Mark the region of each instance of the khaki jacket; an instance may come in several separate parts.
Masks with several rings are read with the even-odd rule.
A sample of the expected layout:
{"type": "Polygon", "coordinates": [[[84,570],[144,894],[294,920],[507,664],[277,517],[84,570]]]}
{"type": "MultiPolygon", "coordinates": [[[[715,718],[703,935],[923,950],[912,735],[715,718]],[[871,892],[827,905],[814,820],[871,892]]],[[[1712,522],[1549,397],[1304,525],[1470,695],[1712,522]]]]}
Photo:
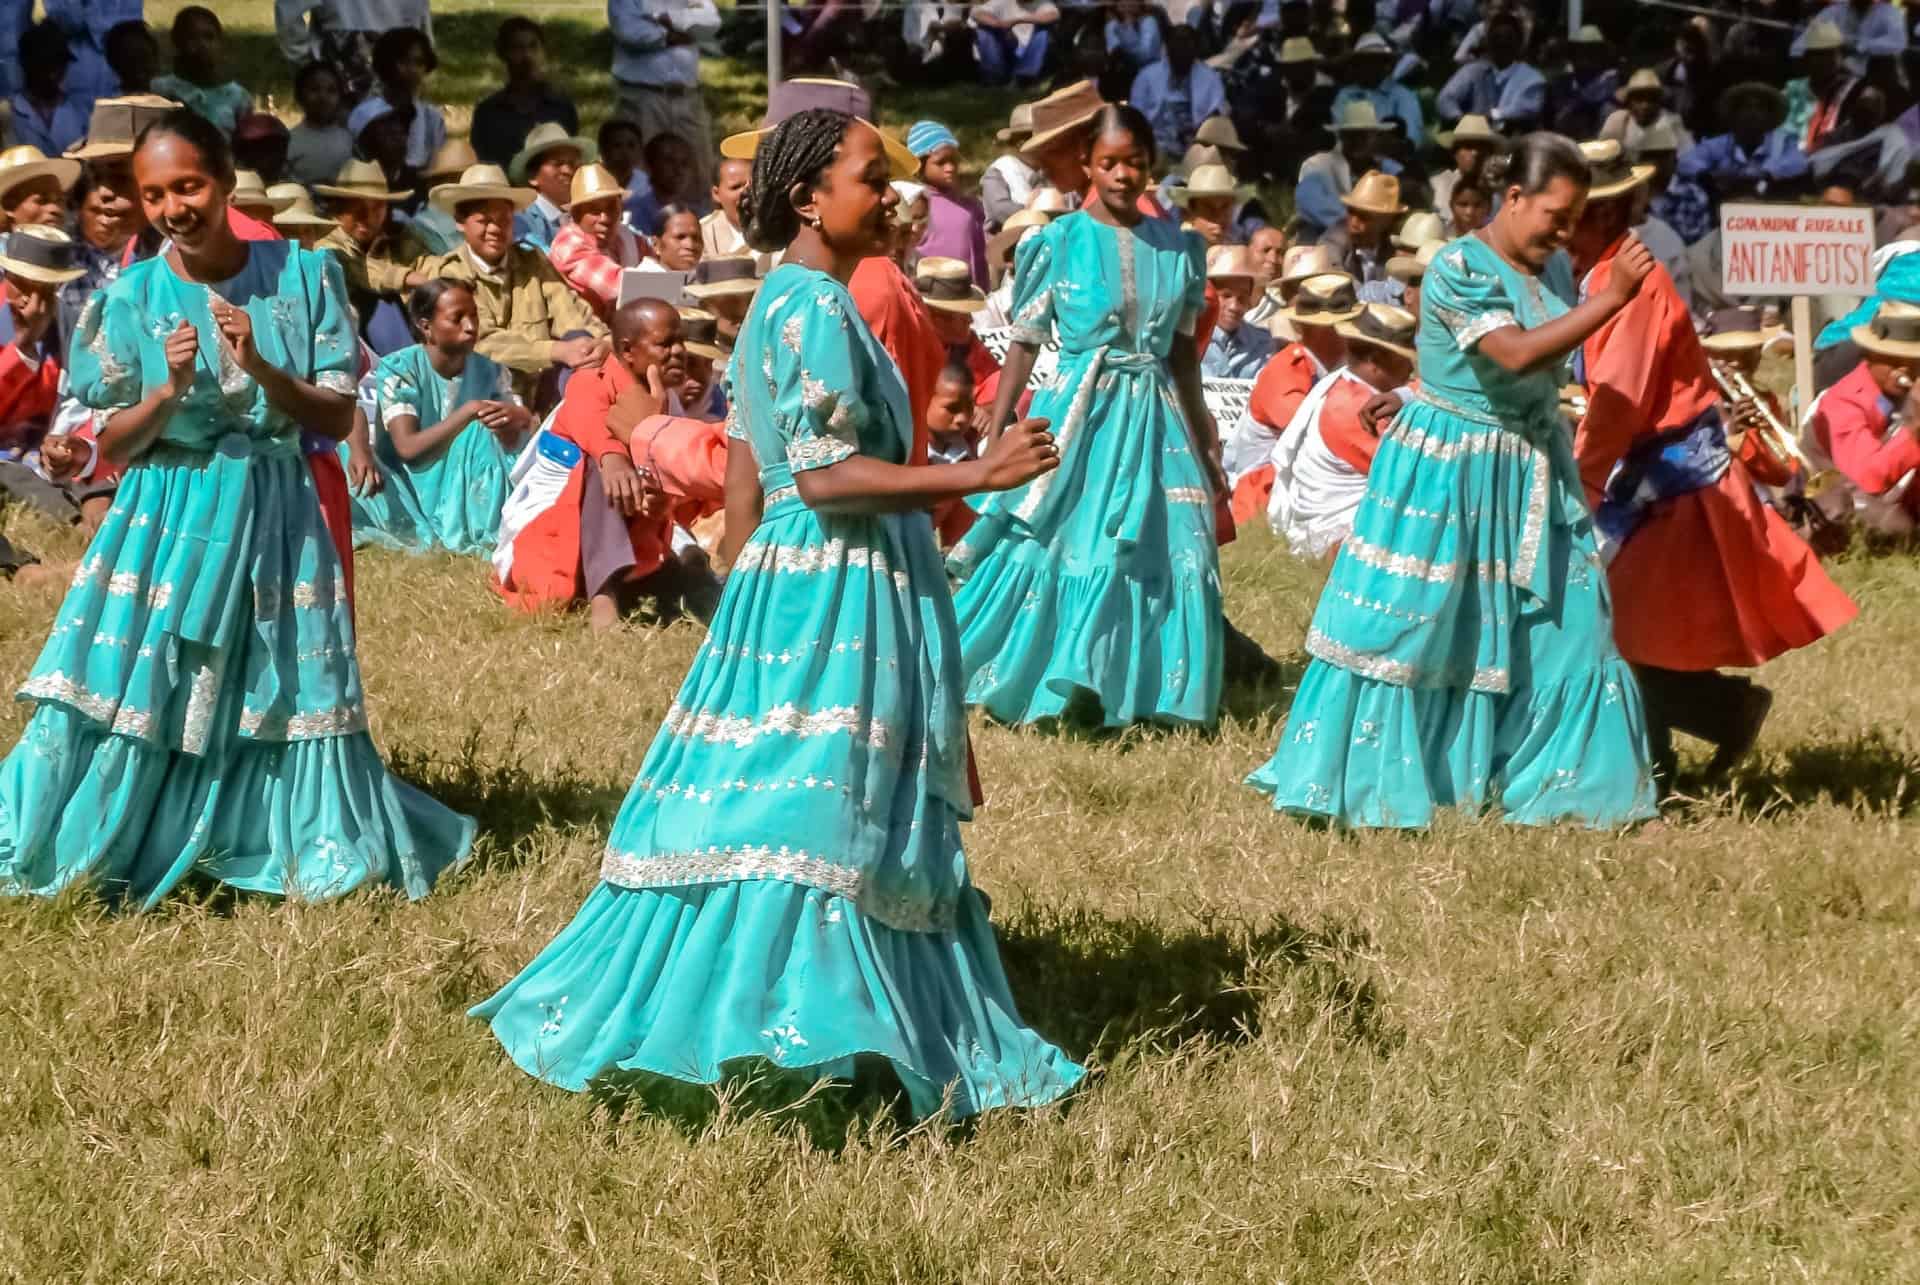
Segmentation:
{"type": "Polygon", "coordinates": [[[541,252],[514,244],[496,275],[482,276],[464,247],[421,264],[419,268],[428,278],[441,277],[471,283],[477,300],[479,338],[475,350],[524,376],[538,376],[554,364],[553,349],[555,342],[575,331],[597,338],[608,336],[608,328],[562,278],[541,252]]]}

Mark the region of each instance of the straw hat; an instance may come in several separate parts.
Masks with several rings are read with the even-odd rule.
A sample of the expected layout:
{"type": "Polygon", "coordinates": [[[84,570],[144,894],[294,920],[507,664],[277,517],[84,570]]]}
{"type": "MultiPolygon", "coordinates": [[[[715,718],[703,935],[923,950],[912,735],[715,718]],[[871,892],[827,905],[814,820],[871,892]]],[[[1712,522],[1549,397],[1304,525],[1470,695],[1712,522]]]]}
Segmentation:
{"type": "Polygon", "coordinates": [[[0,151],[0,199],[21,185],[45,176],[54,176],[63,191],[70,189],[79,178],[82,167],[78,161],[64,158],[49,158],[36,147],[28,144],[21,144],[0,151]]]}
{"type": "Polygon", "coordinates": [[[534,202],[536,195],[530,188],[512,186],[499,166],[478,164],[469,167],[462,173],[457,183],[439,185],[430,190],[429,201],[433,206],[449,214],[454,214],[459,205],[467,202],[501,200],[512,202],[516,210],[523,210],[534,202]]]}
{"type": "Polygon", "coordinates": [[[999,263],[1023,238],[1027,231],[1044,226],[1051,222],[1053,216],[1044,211],[1032,207],[1014,212],[1003,224],[1000,230],[987,242],[987,256],[990,263],[999,263]]]}
{"type": "Polygon", "coordinates": [[[724,360],[728,354],[719,344],[718,319],[716,315],[703,309],[683,307],[678,310],[681,321],[684,347],[688,353],[715,361],[724,360]]]}
{"type": "Polygon", "coordinates": [[[716,297],[737,296],[751,296],[757,292],[761,282],[758,261],[749,255],[703,257],[694,267],[682,291],[689,297],[702,301],[716,297]]]}
{"type": "Polygon", "coordinates": [[[5,251],[0,253],[0,271],[45,285],[59,285],[85,276],[84,269],[74,266],[75,244],[67,233],[55,226],[25,225],[14,229],[8,239],[5,251]]]}
{"type": "Polygon", "coordinates": [[[1050,186],[1037,188],[1030,196],[1024,208],[1055,217],[1072,212],[1072,208],[1065,194],[1050,186]]]}
{"type": "Polygon", "coordinates": [[[1479,114],[1462,115],[1452,131],[1437,131],[1434,136],[1436,144],[1443,148],[1450,149],[1458,145],[1478,143],[1498,147],[1505,140],[1493,130],[1487,118],[1479,114]]]}
{"type": "Polygon", "coordinates": [[[1615,93],[1615,100],[1623,105],[1635,94],[1650,93],[1656,95],[1664,95],[1664,85],[1657,71],[1651,68],[1642,68],[1634,71],[1615,93]]]}
{"type": "Polygon", "coordinates": [[[1361,36],[1354,44],[1347,57],[1348,61],[1364,60],[1371,57],[1398,60],[1399,52],[1386,39],[1377,32],[1369,31],[1361,36]]]}
{"type": "Polygon", "coordinates": [[[297,182],[286,182],[267,187],[267,196],[286,202],[271,218],[272,224],[278,229],[285,231],[301,229],[333,229],[337,221],[319,215],[315,210],[311,197],[305,188],[297,182]]]}
{"type": "Polygon", "coordinates": [[[1291,303],[1276,311],[1274,319],[1284,319],[1297,325],[1333,326],[1358,316],[1361,310],[1353,278],[1342,271],[1317,275],[1303,280],[1291,303]]]}
{"type": "Polygon", "coordinates": [[[1588,202],[1608,200],[1626,195],[1647,182],[1657,168],[1652,165],[1629,165],[1617,140],[1605,139],[1581,143],[1580,150],[1591,171],[1591,180],[1588,192],[1588,202]]]}
{"type": "Polygon", "coordinates": [[[1804,52],[1837,51],[1844,50],[1846,46],[1845,35],[1837,25],[1824,19],[1815,20],[1808,28],[1803,46],[1804,52]]]}
{"type": "Polygon", "coordinates": [[[1276,284],[1294,284],[1311,277],[1339,272],[1330,248],[1317,243],[1291,246],[1284,254],[1281,274],[1276,284]]]}
{"type": "Polygon", "coordinates": [[[1032,105],[1033,134],[1021,145],[1021,152],[1031,155],[1043,150],[1048,144],[1088,124],[1105,104],[1093,80],[1082,80],[1045,97],[1032,105]]]}
{"type": "Polygon", "coordinates": [[[918,260],[915,270],[915,285],[927,307],[943,311],[968,314],[980,311],[985,305],[985,294],[971,282],[970,269],[965,261],[946,257],[932,256],[918,260]]]}
{"type": "Polygon", "coordinates": [[[569,198],[566,208],[570,210],[580,206],[608,200],[623,202],[627,195],[626,188],[606,169],[597,163],[590,163],[577,168],[571,183],[569,198]]]}
{"type": "Polygon", "coordinates": [[[1336,133],[1359,132],[1382,133],[1389,127],[1382,125],[1371,101],[1363,98],[1352,100],[1344,104],[1336,115],[1332,128],[1336,133]]]}
{"type": "Polygon", "coordinates": [[[345,199],[402,202],[414,195],[411,191],[393,191],[388,188],[386,177],[380,166],[372,161],[349,160],[341,168],[332,184],[315,184],[312,190],[317,195],[345,199]]]}
{"type": "Polygon", "coordinates": [[[564,126],[557,123],[549,122],[535,126],[528,134],[524,145],[514,156],[509,167],[509,173],[516,182],[526,182],[530,169],[547,153],[562,148],[571,148],[578,151],[582,165],[598,160],[598,147],[592,140],[568,134],[564,126]]]}
{"type": "Polygon", "coordinates": [[[1311,39],[1304,37],[1293,37],[1283,41],[1278,59],[1279,66],[1319,63],[1322,59],[1311,39]]]}
{"type": "Polygon", "coordinates": [[[1392,216],[1406,213],[1407,207],[1402,203],[1398,178],[1379,171],[1368,171],[1357,180],[1350,192],[1340,197],[1341,203],[1349,209],[1361,212],[1392,216]]]}
{"type": "Polygon", "coordinates": [[[1417,361],[1416,337],[1417,321],[1413,314],[1401,308],[1386,304],[1372,303],[1360,308],[1354,318],[1335,324],[1335,331],[1351,343],[1361,343],[1387,349],[1409,360],[1417,361]]]}
{"type": "Polygon", "coordinates": [[[1392,237],[1393,243],[1405,249],[1416,250],[1426,242],[1443,239],[1444,225],[1439,215],[1430,211],[1420,211],[1409,215],[1392,237]]]}
{"type": "Polygon", "coordinates": [[[1607,39],[1599,27],[1590,24],[1581,26],[1570,36],[1568,41],[1570,45],[1602,46],[1607,43],[1607,39]]]}
{"type": "Polygon", "coordinates": [[[873,124],[871,99],[866,91],[850,83],[834,79],[803,77],[783,80],[769,91],[766,111],[758,128],[727,136],[720,145],[721,156],[731,159],[752,160],[760,140],[770,134],[780,123],[805,110],[830,109],[845,112],[866,124],[880,138],[889,161],[890,178],[907,179],[919,172],[919,161],[902,142],[873,124]]]}
{"type": "Polygon", "coordinates": [[[1215,114],[1202,122],[1193,136],[1193,143],[1241,154],[1249,149],[1238,135],[1233,120],[1227,115],[1215,114]]]}
{"type": "Polygon", "coordinates": [[[1386,269],[1389,276],[1405,285],[1413,284],[1423,278],[1433,259],[1447,242],[1437,238],[1420,244],[1411,255],[1393,255],[1387,260],[1386,269]]]}
{"type": "Polygon", "coordinates": [[[432,155],[420,173],[423,180],[450,176],[456,178],[469,167],[479,163],[479,158],[466,138],[454,138],[444,143],[432,155]]]}
{"type": "Polygon", "coordinates": [[[1258,273],[1250,252],[1246,246],[1238,244],[1214,246],[1207,256],[1207,279],[1211,281],[1237,279],[1255,280],[1258,273]]]}
{"type": "Polygon", "coordinates": [[[1179,171],[1184,174],[1190,174],[1203,165],[1225,165],[1225,156],[1218,147],[1196,142],[1188,147],[1181,160],[1179,171]]]}
{"type": "Polygon", "coordinates": [[[181,104],[154,93],[97,99],[90,114],[88,130],[82,141],[67,150],[66,156],[80,160],[97,160],[131,155],[138,135],[146,126],[181,104]]]}
{"type": "Polygon", "coordinates": [[[268,219],[287,207],[288,200],[283,197],[275,197],[267,189],[260,175],[253,170],[237,169],[234,174],[234,188],[229,198],[229,204],[259,218],[268,219]]]}
{"type": "Polygon", "coordinates": [[[1199,166],[1190,173],[1184,185],[1167,193],[1167,197],[1174,205],[1184,208],[1192,198],[1229,197],[1237,202],[1246,200],[1254,190],[1251,185],[1236,184],[1231,173],[1224,165],[1210,164],[1199,166]]]}
{"type": "Polygon", "coordinates": [[[1787,333],[1784,327],[1777,325],[1769,327],[1764,324],[1762,311],[1757,307],[1743,306],[1716,309],[1708,315],[1700,342],[1709,352],[1730,353],[1763,348],[1787,333]]]}
{"type": "Polygon", "coordinates": [[[1920,360],[1920,306],[1890,300],[1881,304],[1867,325],[1854,326],[1849,335],[1855,344],[1869,354],[1899,361],[1920,360]]]}
{"type": "Polygon", "coordinates": [[[1015,105],[1010,111],[1008,125],[996,132],[996,141],[1005,144],[1024,139],[1031,135],[1033,127],[1032,104],[1024,102],[1015,105]]]}

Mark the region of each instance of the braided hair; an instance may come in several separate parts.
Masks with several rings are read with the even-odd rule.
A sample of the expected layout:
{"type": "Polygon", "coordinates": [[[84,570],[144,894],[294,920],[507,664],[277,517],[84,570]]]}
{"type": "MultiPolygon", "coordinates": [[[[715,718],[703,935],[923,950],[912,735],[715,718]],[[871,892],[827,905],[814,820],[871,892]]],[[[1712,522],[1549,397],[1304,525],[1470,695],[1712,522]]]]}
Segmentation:
{"type": "Polygon", "coordinates": [[[740,198],[741,223],[747,243],[758,252],[785,250],[798,233],[801,221],[790,195],[796,186],[812,186],[834,159],[854,118],[846,113],[827,109],[810,109],[791,116],[759,141],[753,160],[750,182],[740,198]]]}

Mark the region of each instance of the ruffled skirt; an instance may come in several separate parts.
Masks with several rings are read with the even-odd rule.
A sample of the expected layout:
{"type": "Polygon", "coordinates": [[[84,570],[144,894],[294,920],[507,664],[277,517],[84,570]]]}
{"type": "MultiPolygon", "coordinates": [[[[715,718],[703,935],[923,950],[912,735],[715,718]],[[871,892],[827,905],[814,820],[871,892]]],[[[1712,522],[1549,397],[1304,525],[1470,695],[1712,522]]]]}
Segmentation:
{"type": "Polygon", "coordinates": [[[1655,815],[1645,713],[1634,677],[1614,646],[1607,589],[1567,441],[1554,425],[1524,435],[1415,402],[1383,437],[1351,538],[1344,543],[1314,617],[1307,645],[1312,657],[1272,758],[1247,779],[1281,810],[1358,827],[1423,827],[1442,806],[1532,825],[1566,821],[1607,828],[1655,815]]]}
{"type": "Polygon", "coordinates": [[[1063,435],[1060,468],[1021,488],[981,499],[979,520],[949,555],[967,684],[966,701],[1005,723],[1027,723],[1061,715],[1084,693],[1096,700],[1106,727],[1146,722],[1210,726],[1217,718],[1222,678],[1224,626],[1212,493],[1159,362],[1143,368],[1100,371],[1070,365],[1059,384],[1036,395],[1031,414],[1076,427],[1063,435]],[[1092,384],[1084,416],[1070,409],[1077,390],[1092,384]]]}
{"type": "MultiPolygon", "coordinates": [[[[407,463],[383,451],[380,462],[386,483],[377,493],[353,496],[353,525],[357,545],[373,544],[420,555],[439,547],[458,555],[490,557],[497,542],[501,513],[510,489],[509,474],[512,462],[492,432],[477,423],[466,428],[432,461],[407,463]]],[[[340,446],[341,460],[345,460],[346,446],[340,446]]]]}

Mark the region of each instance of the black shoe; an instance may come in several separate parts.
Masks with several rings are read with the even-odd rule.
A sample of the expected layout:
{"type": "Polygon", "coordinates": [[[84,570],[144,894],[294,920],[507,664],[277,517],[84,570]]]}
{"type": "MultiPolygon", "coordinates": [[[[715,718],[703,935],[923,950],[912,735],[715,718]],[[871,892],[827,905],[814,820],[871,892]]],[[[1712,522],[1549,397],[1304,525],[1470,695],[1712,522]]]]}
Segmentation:
{"type": "Polygon", "coordinates": [[[1722,779],[1752,752],[1771,707],[1773,695],[1769,689],[1753,684],[1743,695],[1737,723],[1732,734],[1720,743],[1706,770],[1707,778],[1722,779]]]}

